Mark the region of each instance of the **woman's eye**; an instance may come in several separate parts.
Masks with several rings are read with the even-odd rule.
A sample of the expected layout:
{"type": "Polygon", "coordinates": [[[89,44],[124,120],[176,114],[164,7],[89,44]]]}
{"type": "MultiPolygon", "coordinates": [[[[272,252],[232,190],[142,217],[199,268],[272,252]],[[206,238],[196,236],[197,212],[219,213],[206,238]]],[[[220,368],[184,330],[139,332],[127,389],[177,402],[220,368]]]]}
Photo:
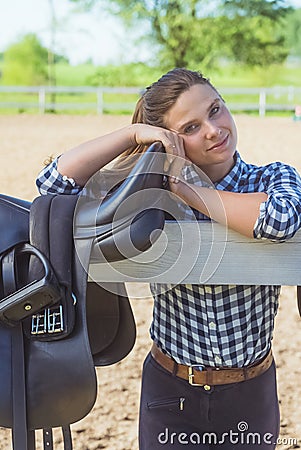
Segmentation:
{"type": "Polygon", "coordinates": [[[210,115],[213,115],[219,112],[220,108],[220,106],[218,105],[214,107],[213,107],[211,111],[210,110],[210,115]]]}
{"type": "Polygon", "coordinates": [[[196,124],[192,124],[188,126],[187,126],[184,131],[185,131],[185,134],[191,134],[197,130],[199,126],[196,124]]]}

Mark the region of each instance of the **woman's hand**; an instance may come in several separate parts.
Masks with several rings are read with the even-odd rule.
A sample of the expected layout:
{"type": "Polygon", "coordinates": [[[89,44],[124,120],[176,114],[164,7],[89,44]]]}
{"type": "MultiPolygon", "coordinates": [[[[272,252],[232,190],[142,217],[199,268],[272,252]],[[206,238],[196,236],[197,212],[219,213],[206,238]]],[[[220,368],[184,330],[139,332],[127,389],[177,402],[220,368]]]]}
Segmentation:
{"type": "Polygon", "coordinates": [[[181,176],[181,170],[188,160],[185,153],[183,138],[177,133],[164,128],[147,125],[138,123],[132,125],[134,144],[141,145],[146,145],[158,141],[162,143],[165,149],[167,157],[164,166],[164,171],[169,177],[170,183],[177,183],[181,176]]]}
{"type": "Polygon", "coordinates": [[[179,147],[184,154],[183,144],[182,139],[179,134],[175,132],[161,127],[157,127],[140,123],[130,125],[133,141],[133,146],[137,144],[138,145],[144,144],[146,145],[158,141],[162,142],[163,146],[165,147],[166,151],[173,152],[174,147],[179,147]]]}

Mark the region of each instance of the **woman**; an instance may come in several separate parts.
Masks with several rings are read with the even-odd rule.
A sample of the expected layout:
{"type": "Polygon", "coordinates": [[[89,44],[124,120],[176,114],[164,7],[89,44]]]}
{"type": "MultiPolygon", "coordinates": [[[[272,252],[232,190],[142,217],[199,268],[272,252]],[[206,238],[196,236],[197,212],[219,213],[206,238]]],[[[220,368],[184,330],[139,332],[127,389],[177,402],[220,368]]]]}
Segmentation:
{"type": "MultiPolygon", "coordinates": [[[[168,289],[153,285],[154,301],[153,319],[150,332],[154,345],[144,364],[140,407],[139,444],[141,450],[159,449],[164,445],[168,448],[214,448],[274,448],[279,432],[279,414],[276,384],[275,366],[270,349],[280,290],[279,286],[242,286],[178,285],[168,289]]],[[[168,155],[168,188],[182,200],[198,219],[212,219],[248,237],[282,240],[292,237],[301,225],[301,179],[293,168],[281,163],[273,163],[263,167],[257,167],[242,161],[237,150],[237,133],[234,121],[221,96],[208,80],[199,73],[183,69],[173,69],[147,88],[137,104],[131,125],[82,144],[62,155],[42,171],[37,181],[41,193],[79,193],[93,174],[120,155],[124,157],[144,151],[153,141],[161,141],[168,155]],[[210,179],[214,188],[204,185],[193,165],[210,179]],[[217,193],[222,202],[223,208],[218,207],[217,193]]]]}

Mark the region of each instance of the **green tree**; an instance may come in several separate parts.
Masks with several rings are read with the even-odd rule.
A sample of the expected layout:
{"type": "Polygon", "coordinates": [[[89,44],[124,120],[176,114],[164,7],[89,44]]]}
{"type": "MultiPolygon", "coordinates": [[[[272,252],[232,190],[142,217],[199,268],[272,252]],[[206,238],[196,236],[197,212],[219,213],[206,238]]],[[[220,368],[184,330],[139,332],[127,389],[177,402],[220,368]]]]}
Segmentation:
{"type": "Polygon", "coordinates": [[[301,8],[294,11],[287,16],[286,32],[291,55],[301,59],[301,8]]]}
{"type": "Polygon", "coordinates": [[[44,84],[47,80],[47,67],[48,51],[43,47],[35,34],[30,33],[26,35],[18,42],[8,47],[4,54],[3,70],[2,83],[9,85],[39,85],[44,84]]]}
{"type": "Polygon", "coordinates": [[[141,29],[145,29],[148,39],[157,45],[159,62],[165,66],[201,66],[205,68],[214,66],[223,58],[233,59],[238,62],[260,66],[283,61],[288,53],[285,38],[285,32],[281,26],[281,22],[290,9],[283,0],[216,0],[209,2],[205,0],[109,0],[69,0],[81,5],[88,10],[94,8],[107,8],[113,13],[121,16],[126,24],[141,29]]]}
{"type": "Polygon", "coordinates": [[[272,64],[283,62],[287,57],[289,53],[289,47],[286,34],[286,30],[284,26],[286,17],[291,10],[286,4],[285,0],[226,0],[224,4],[225,23],[225,28],[227,35],[227,41],[231,43],[230,50],[230,56],[237,62],[252,66],[268,66],[272,64]]]}

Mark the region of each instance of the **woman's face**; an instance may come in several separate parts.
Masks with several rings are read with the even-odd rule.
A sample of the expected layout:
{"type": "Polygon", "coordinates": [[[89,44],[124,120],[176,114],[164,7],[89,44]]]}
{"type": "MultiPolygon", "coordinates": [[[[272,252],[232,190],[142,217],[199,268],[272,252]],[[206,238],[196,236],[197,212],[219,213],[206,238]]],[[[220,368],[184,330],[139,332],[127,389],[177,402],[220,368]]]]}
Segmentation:
{"type": "Polygon", "coordinates": [[[213,182],[221,179],[230,171],[234,164],[233,156],[235,152],[237,143],[237,133],[235,124],[232,116],[222,100],[213,88],[208,85],[197,84],[181,94],[174,105],[164,117],[164,122],[167,128],[176,132],[183,138],[186,156],[206,173],[213,182]]]}

